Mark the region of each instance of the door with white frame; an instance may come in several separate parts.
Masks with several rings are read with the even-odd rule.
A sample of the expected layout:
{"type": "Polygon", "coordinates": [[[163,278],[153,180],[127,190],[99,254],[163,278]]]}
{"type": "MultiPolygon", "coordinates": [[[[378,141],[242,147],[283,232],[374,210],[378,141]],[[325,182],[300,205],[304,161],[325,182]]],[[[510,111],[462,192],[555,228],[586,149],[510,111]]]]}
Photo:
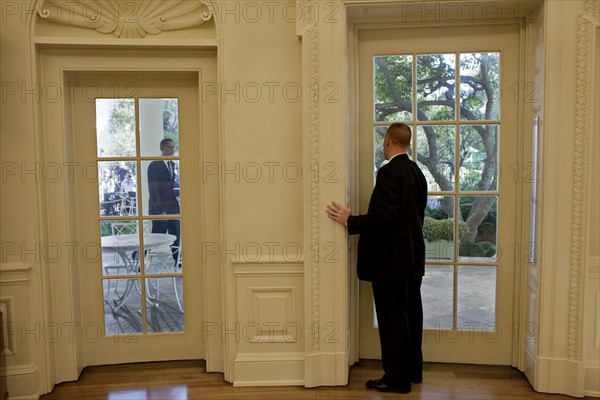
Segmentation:
{"type": "MultiPolygon", "coordinates": [[[[378,169],[383,160],[382,143],[386,129],[392,122],[404,122],[412,128],[413,136],[410,157],[417,162],[427,178],[429,191],[424,228],[426,243],[426,272],[422,286],[424,321],[423,349],[425,361],[496,364],[510,364],[513,342],[514,263],[507,250],[513,246],[517,223],[515,216],[517,185],[513,179],[517,156],[519,67],[518,29],[516,25],[498,25],[486,27],[456,27],[360,30],[358,37],[359,70],[359,154],[360,212],[365,213],[378,169]]],[[[370,283],[360,282],[360,358],[380,358],[379,342],[370,283]]]]}
{"type": "Polygon", "coordinates": [[[200,247],[193,242],[202,238],[202,223],[197,202],[201,197],[200,179],[195,179],[200,151],[200,106],[198,98],[198,72],[166,73],[137,72],[133,73],[74,73],[67,76],[75,94],[71,105],[74,147],[77,162],[86,167],[77,182],[77,218],[80,241],[99,251],[86,251],[82,257],[81,280],[85,366],[143,361],[204,358],[204,349],[200,337],[203,303],[200,247]]]}

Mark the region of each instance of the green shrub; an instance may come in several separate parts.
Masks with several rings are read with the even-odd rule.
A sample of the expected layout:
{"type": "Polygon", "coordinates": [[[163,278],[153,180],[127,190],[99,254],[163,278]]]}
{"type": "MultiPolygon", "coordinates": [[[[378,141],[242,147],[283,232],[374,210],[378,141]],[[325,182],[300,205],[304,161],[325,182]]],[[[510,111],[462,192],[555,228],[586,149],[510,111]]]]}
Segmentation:
{"type": "Polygon", "coordinates": [[[446,219],[448,218],[448,216],[444,209],[440,207],[441,208],[430,209],[426,209],[425,211],[425,215],[437,220],[446,219]]]}
{"type": "Polygon", "coordinates": [[[462,257],[492,257],[496,255],[496,244],[489,242],[476,242],[464,241],[460,243],[459,250],[459,255],[462,257]]]}
{"type": "MultiPolygon", "coordinates": [[[[425,217],[424,222],[423,231],[424,239],[430,242],[441,240],[453,241],[454,233],[454,218],[436,219],[429,217],[425,217]]],[[[469,229],[466,223],[460,220],[459,225],[459,237],[462,238],[470,233],[469,229]]]]}

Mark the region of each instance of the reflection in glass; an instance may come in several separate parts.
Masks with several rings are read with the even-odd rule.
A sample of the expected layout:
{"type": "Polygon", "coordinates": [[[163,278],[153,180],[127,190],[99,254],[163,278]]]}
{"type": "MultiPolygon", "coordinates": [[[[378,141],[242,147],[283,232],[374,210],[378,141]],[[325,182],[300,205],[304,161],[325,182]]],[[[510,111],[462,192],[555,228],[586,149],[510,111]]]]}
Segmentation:
{"type": "Polygon", "coordinates": [[[178,98],[140,98],[139,103],[140,131],[140,138],[141,156],[152,157],[160,154],[160,141],[166,138],[173,140],[175,148],[175,152],[170,155],[178,156],[179,139],[178,98]]]}
{"type": "Polygon", "coordinates": [[[136,156],[136,130],[135,99],[96,99],[96,109],[97,153],[97,157],[132,157],[136,156]]]}
{"type": "Polygon", "coordinates": [[[179,332],[184,330],[183,305],[183,277],[166,277],[164,278],[146,278],[147,297],[150,304],[146,307],[147,317],[147,332],[179,332]]]}
{"type": "Polygon", "coordinates": [[[467,327],[474,329],[489,330],[494,327],[495,322],[496,288],[496,266],[458,266],[457,316],[457,325],[463,328],[467,327]]]}
{"type": "Polygon", "coordinates": [[[485,191],[489,190],[493,191],[497,190],[498,164],[498,136],[499,125],[466,125],[461,126],[460,137],[460,187],[462,191],[485,191]]]}
{"type": "Polygon", "coordinates": [[[460,56],[460,97],[461,119],[466,120],[494,120],[499,119],[499,93],[500,79],[499,75],[500,61],[500,53],[462,53],[460,56]]]}
{"type": "Polygon", "coordinates": [[[460,196],[460,211],[469,231],[460,237],[460,258],[469,261],[478,261],[476,260],[491,262],[495,261],[497,256],[497,222],[498,196],[460,196]]]}
{"type": "Polygon", "coordinates": [[[141,279],[103,279],[104,297],[104,311],[105,335],[115,335],[133,333],[141,333],[143,330],[141,314],[141,279]]]}
{"type": "Polygon", "coordinates": [[[431,260],[454,260],[454,196],[429,196],[427,202],[423,230],[426,248],[426,259],[431,260]]]}
{"type": "Polygon", "coordinates": [[[417,129],[417,139],[418,163],[427,180],[429,191],[453,191],[455,180],[455,139],[456,141],[455,127],[446,125],[438,125],[436,126],[419,126],[417,129]]]}
{"type": "Polygon", "coordinates": [[[421,121],[446,121],[455,119],[455,87],[456,83],[455,70],[455,62],[456,58],[455,54],[430,54],[426,55],[417,55],[417,106],[418,110],[417,119],[421,121]]]}
{"type": "Polygon", "coordinates": [[[399,55],[395,56],[384,56],[374,57],[374,105],[375,121],[410,121],[412,118],[412,63],[413,57],[410,55],[399,55]]]}
{"type": "Polygon", "coordinates": [[[453,266],[449,265],[426,265],[426,271],[422,282],[421,291],[423,304],[424,322],[424,327],[431,329],[448,329],[452,328],[453,320],[453,299],[454,281],[453,266]]]}
{"type": "Polygon", "coordinates": [[[135,161],[102,161],[97,163],[98,167],[99,209],[101,217],[102,216],[137,215],[137,169],[135,161]]]}

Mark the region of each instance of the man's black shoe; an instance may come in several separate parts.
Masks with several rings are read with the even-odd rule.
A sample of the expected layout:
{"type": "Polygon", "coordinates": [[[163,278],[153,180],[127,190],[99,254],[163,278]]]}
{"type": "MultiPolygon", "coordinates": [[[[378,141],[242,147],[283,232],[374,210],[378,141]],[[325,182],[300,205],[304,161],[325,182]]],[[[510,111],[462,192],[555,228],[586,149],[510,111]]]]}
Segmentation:
{"type": "Polygon", "coordinates": [[[422,375],[413,375],[411,378],[411,382],[417,384],[422,382],[422,375]]]}
{"type": "Polygon", "coordinates": [[[406,394],[411,392],[411,383],[409,382],[404,384],[392,386],[388,386],[382,379],[377,379],[375,380],[370,380],[366,382],[366,387],[371,390],[382,392],[401,393],[406,394]]]}

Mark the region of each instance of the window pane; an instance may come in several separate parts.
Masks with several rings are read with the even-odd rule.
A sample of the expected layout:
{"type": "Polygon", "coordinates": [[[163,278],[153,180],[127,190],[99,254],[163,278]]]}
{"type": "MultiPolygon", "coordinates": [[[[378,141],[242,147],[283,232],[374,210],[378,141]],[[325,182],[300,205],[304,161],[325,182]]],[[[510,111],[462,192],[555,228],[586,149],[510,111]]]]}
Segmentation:
{"type": "Polygon", "coordinates": [[[469,261],[481,261],[492,262],[496,261],[497,253],[497,196],[460,196],[460,208],[463,220],[466,227],[461,233],[460,238],[460,258],[469,261]]]}
{"type": "Polygon", "coordinates": [[[429,260],[454,260],[454,197],[450,196],[430,196],[427,201],[423,231],[426,248],[426,258],[429,260]]]}
{"type": "MultiPolygon", "coordinates": [[[[379,126],[374,128],[374,141],[373,139],[374,147],[374,169],[375,177],[377,172],[382,165],[385,159],[383,152],[383,144],[386,132],[388,127],[383,127],[379,126]]],[[[375,184],[375,179],[373,181],[375,184]]]]}
{"type": "Polygon", "coordinates": [[[147,331],[150,333],[167,332],[177,332],[184,331],[183,298],[183,278],[179,277],[167,277],[163,278],[146,278],[146,283],[148,302],[146,309],[147,323],[147,331]]]}
{"type": "Polygon", "coordinates": [[[396,56],[386,56],[374,57],[374,109],[375,121],[408,121],[412,120],[412,61],[413,57],[409,55],[400,55],[396,56]]]}
{"type": "Polygon", "coordinates": [[[172,215],[180,213],[180,187],[179,160],[158,160],[142,161],[142,171],[145,171],[142,182],[143,215],[172,215]]]}
{"type": "Polygon", "coordinates": [[[437,126],[419,126],[417,129],[417,141],[418,163],[428,182],[428,191],[453,191],[455,180],[455,145],[456,135],[454,126],[439,125],[437,126]]]}
{"type": "Polygon", "coordinates": [[[97,141],[97,149],[98,157],[132,157],[136,156],[136,129],[135,106],[135,99],[96,99],[96,119],[97,141]]]}
{"type": "Polygon", "coordinates": [[[148,157],[159,155],[161,154],[160,143],[162,139],[172,139],[174,146],[174,151],[171,155],[178,155],[179,141],[178,102],[177,98],[159,98],[155,99],[149,98],[140,98],[139,103],[140,131],[140,139],[141,155],[148,157]]]}
{"type": "Polygon", "coordinates": [[[110,221],[100,221],[102,255],[102,269],[103,275],[109,276],[135,274],[139,274],[139,267],[140,263],[139,254],[139,245],[138,222],[133,220],[110,220],[110,221]]]}
{"type": "Polygon", "coordinates": [[[497,190],[498,184],[498,161],[499,125],[466,125],[461,127],[460,136],[460,189],[463,191],[493,191],[497,190]]]}
{"type": "Polygon", "coordinates": [[[137,215],[137,170],[135,161],[103,161],[98,163],[98,181],[100,206],[99,211],[101,216],[137,215]]]}
{"type": "Polygon", "coordinates": [[[97,163],[99,174],[99,207],[102,250],[102,275],[101,282],[104,294],[105,335],[152,332],[174,332],[183,330],[182,265],[182,253],[180,245],[180,231],[181,219],[167,216],[180,214],[179,201],[180,192],[179,163],[177,148],[179,143],[178,104],[177,99],[99,100],[97,104],[97,125],[98,157],[114,157],[118,161],[101,161],[97,163]],[[153,160],[140,160],[140,156],[157,158],[153,160]],[[145,216],[140,220],[132,217],[145,216]],[[139,120],[139,130],[135,127],[139,120]],[[140,143],[140,151],[135,147],[140,143]]]}
{"type": "Polygon", "coordinates": [[[499,75],[500,57],[500,53],[465,53],[460,55],[460,95],[461,119],[466,120],[494,120],[499,119],[499,89],[500,79],[499,75]]]}
{"type": "Polygon", "coordinates": [[[457,312],[457,325],[462,328],[481,329],[489,329],[494,326],[495,322],[496,286],[496,266],[458,266],[458,273],[457,312]]]}
{"type": "Polygon", "coordinates": [[[182,264],[181,235],[180,233],[181,219],[156,219],[151,221],[144,221],[144,247],[146,251],[145,266],[145,274],[173,274],[182,272],[182,264]]]}
{"type": "Polygon", "coordinates": [[[141,333],[143,330],[141,312],[141,279],[103,279],[104,297],[104,305],[105,335],[114,335],[132,333],[141,333]]]}
{"type": "Polygon", "coordinates": [[[426,271],[422,283],[421,291],[422,295],[424,319],[424,328],[437,329],[443,328],[450,329],[453,325],[453,291],[454,285],[453,266],[449,265],[426,265],[426,271]]]}
{"type": "Polygon", "coordinates": [[[417,55],[417,106],[418,110],[417,119],[421,121],[443,121],[455,119],[455,87],[456,83],[455,70],[455,64],[456,56],[453,54],[433,54],[429,55],[417,55]]]}

